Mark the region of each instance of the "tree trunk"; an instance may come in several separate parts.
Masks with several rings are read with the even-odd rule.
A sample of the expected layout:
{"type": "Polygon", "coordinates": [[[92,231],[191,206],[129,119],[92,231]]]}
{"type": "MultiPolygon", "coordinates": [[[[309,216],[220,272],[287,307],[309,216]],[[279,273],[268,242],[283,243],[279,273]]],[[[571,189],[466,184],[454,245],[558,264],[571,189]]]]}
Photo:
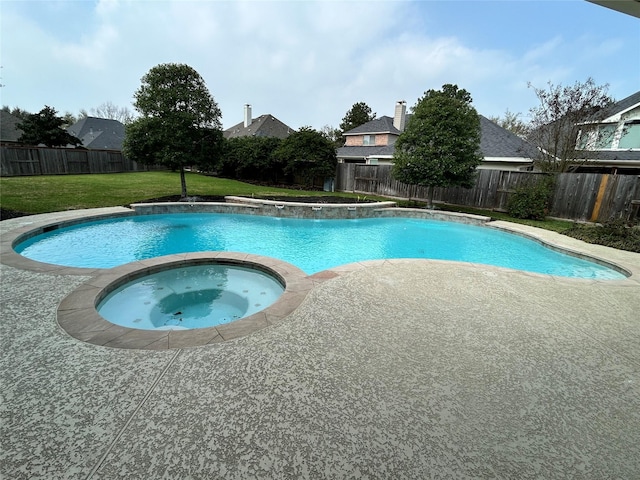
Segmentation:
{"type": "Polygon", "coordinates": [[[187,191],[185,174],[184,167],[180,165],[180,170],[181,190],[181,198],[184,199],[187,197],[187,191]]]}

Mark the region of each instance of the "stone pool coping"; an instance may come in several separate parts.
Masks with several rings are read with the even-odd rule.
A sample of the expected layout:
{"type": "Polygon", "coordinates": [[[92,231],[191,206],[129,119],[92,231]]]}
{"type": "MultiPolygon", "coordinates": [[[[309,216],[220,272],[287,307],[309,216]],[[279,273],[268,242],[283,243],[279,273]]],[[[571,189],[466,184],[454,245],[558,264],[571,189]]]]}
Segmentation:
{"type": "Polygon", "coordinates": [[[313,280],[304,272],[291,264],[269,257],[236,252],[198,252],[172,255],[129,263],[110,269],[105,269],[85,282],[63,299],[58,308],[58,323],[69,335],[84,342],[108,347],[157,350],[191,347],[227,341],[244,336],[280,322],[299,306],[314,285],[313,280]],[[254,314],[232,322],[206,328],[183,330],[145,330],[130,328],[114,324],[101,317],[96,309],[100,301],[117,286],[142,276],[162,270],[189,266],[214,264],[254,268],[276,276],[285,286],[284,292],[272,305],[254,314]]]}

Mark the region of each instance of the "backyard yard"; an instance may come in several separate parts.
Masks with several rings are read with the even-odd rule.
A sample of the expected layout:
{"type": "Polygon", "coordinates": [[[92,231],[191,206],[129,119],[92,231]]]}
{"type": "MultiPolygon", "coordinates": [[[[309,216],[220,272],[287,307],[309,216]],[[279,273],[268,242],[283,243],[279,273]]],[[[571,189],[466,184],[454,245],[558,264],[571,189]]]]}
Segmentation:
{"type": "MultiPolygon", "coordinates": [[[[179,199],[180,181],[177,172],[160,171],[110,174],[7,177],[0,177],[0,218],[5,219],[25,215],[88,208],[117,206],[152,200],[165,201],[179,199]]],[[[381,197],[350,193],[299,190],[282,186],[259,185],[187,172],[188,195],[195,201],[222,201],[228,195],[278,199],[300,200],[331,203],[338,201],[348,202],[389,200],[381,197]]],[[[574,222],[549,218],[542,220],[514,219],[505,213],[453,205],[439,204],[437,208],[489,216],[496,219],[529,225],[566,234],[590,243],[596,243],[640,253],[640,229],[630,228],[619,222],[601,227],[578,224],[574,222]]],[[[399,205],[423,208],[422,204],[399,201],[399,205]]]]}

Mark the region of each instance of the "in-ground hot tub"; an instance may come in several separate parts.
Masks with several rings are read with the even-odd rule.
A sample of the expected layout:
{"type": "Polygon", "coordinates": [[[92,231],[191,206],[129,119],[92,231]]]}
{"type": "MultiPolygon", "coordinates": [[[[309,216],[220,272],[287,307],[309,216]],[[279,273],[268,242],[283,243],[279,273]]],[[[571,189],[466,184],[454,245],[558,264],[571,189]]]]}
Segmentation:
{"type": "Polygon", "coordinates": [[[102,269],[63,299],[58,308],[58,324],[71,336],[82,341],[107,347],[156,350],[190,347],[230,341],[279,323],[299,306],[313,286],[313,280],[295,266],[274,258],[237,252],[216,252],[212,251],[171,255],[126,264],[110,269],[102,269]]]}
{"type": "Polygon", "coordinates": [[[276,277],[261,270],[246,266],[218,264],[206,264],[173,267],[147,274],[118,286],[108,293],[96,307],[99,314],[110,322],[121,326],[145,330],[162,330],[195,329],[211,327],[234,321],[246,317],[264,309],[273,304],[284,291],[284,286],[276,277]]]}

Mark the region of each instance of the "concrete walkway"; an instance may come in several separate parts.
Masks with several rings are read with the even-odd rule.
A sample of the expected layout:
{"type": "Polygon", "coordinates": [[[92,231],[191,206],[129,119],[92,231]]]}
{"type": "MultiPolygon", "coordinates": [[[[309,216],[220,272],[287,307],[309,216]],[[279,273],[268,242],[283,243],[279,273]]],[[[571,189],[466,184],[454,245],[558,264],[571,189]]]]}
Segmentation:
{"type": "MultiPolygon", "coordinates": [[[[282,322],[234,341],[192,348],[160,351],[115,349],[83,343],[69,336],[56,323],[56,309],[63,298],[89,277],[27,270],[0,264],[1,417],[0,478],[15,479],[355,478],[386,479],[446,478],[553,479],[628,479],[640,477],[640,255],[587,244],[548,232],[497,222],[502,227],[516,228],[546,240],[617,262],[635,273],[624,281],[588,281],[550,277],[479,265],[420,260],[386,261],[347,266],[316,286],[297,309],[282,322]]],[[[0,222],[3,234],[38,218],[30,217],[0,222]]],[[[75,215],[61,212],[56,218],[75,215]]]]}

